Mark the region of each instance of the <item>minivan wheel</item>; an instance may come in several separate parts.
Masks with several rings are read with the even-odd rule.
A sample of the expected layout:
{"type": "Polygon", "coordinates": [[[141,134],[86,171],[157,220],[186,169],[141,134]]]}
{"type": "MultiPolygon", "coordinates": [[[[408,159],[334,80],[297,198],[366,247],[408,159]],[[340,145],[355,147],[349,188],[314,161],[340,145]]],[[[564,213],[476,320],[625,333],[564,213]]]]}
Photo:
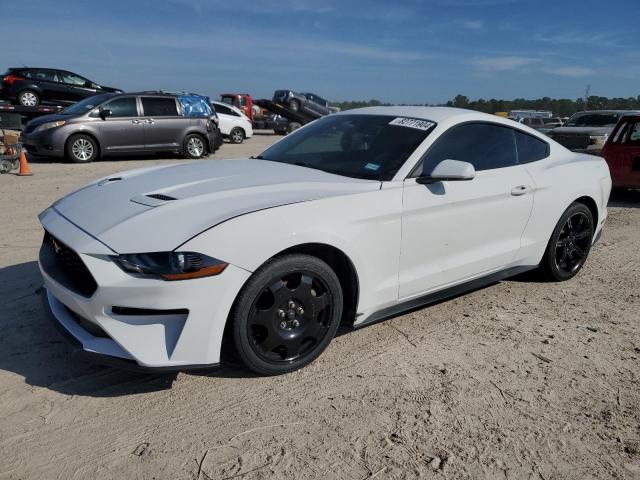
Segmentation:
{"type": "Polygon", "coordinates": [[[203,157],[206,153],[206,148],[205,143],[203,139],[200,135],[194,134],[190,134],[185,137],[183,144],[183,153],[186,158],[197,159],[203,157]]]}
{"type": "Polygon", "coordinates": [[[237,352],[247,367],[260,375],[273,375],[291,372],[311,363],[324,351],[336,333],[341,320],[343,301],[343,294],[337,275],[324,261],[309,255],[291,254],[269,260],[251,276],[236,299],[230,318],[237,352]]]}
{"type": "Polygon", "coordinates": [[[20,105],[28,107],[36,107],[39,105],[40,101],[39,97],[36,92],[29,90],[24,91],[20,92],[17,98],[20,105]]]}
{"type": "Polygon", "coordinates": [[[75,163],[90,163],[97,159],[99,154],[99,148],[96,141],[90,136],[81,134],[77,134],[69,138],[66,145],[66,152],[69,159],[75,163]]]}
{"type": "Polygon", "coordinates": [[[238,144],[242,143],[245,137],[244,132],[241,128],[237,127],[236,127],[231,130],[229,137],[231,142],[231,143],[238,144]]]}

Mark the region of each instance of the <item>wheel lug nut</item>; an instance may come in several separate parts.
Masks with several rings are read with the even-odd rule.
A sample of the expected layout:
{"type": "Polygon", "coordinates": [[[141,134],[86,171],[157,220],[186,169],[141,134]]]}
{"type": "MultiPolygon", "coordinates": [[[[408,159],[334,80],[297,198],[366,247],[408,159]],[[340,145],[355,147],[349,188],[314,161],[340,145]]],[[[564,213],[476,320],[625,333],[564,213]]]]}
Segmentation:
{"type": "Polygon", "coordinates": [[[302,307],[298,307],[296,311],[298,315],[300,315],[304,314],[304,311],[302,307]]]}
{"type": "Polygon", "coordinates": [[[293,322],[293,326],[296,327],[298,327],[300,324],[298,320],[294,320],[293,322]]]}
{"type": "Polygon", "coordinates": [[[285,329],[287,326],[286,322],[281,322],[280,324],[280,328],[285,329]]]}
{"type": "Polygon", "coordinates": [[[280,318],[284,318],[286,314],[285,313],[283,310],[279,309],[277,312],[277,314],[280,318]]]}
{"type": "Polygon", "coordinates": [[[291,309],[295,308],[296,305],[295,304],[293,301],[289,301],[288,305],[291,309]]]}

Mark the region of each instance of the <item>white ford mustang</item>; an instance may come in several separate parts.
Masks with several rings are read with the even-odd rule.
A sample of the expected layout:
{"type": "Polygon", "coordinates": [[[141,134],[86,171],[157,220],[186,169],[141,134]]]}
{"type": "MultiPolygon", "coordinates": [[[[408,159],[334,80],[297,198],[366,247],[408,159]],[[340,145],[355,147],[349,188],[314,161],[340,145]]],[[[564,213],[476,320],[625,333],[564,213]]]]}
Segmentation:
{"type": "Polygon", "coordinates": [[[182,369],[218,365],[223,342],[234,342],[238,354],[248,367],[263,375],[292,371],[311,362],[325,349],[342,321],[358,327],[539,266],[551,281],[569,280],[581,269],[605,222],[611,179],[603,158],[573,153],[532,129],[499,117],[459,109],[415,107],[376,107],[343,112],[319,119],[279,141],[255,159],[203,161],[131,171],[101,179],[61,199],[39,216],[46,233],[38,261],[44,278],[43,299],[55,323],[83,352],[136,367],[182,369]]]}

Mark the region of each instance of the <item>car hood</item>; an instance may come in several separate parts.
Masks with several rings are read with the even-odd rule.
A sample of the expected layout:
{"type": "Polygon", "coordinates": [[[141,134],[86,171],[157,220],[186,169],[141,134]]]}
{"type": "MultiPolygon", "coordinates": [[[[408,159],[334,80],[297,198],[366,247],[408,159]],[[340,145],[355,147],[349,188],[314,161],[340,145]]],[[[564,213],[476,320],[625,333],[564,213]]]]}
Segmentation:
{"type": "Polygon", "coordinates": [[[121,93],[124,91],[122,90],[117,88],[106,86],[101,86],[100,89],[101,90],[104,92],[111,93],[121,93]]]}
{"type": "Polygon", "coordinates": [[[566,127],[558,127],[553,129],[553,133],[563,134],[565,135],[569,134],[578,135],[593,135],[593,136],[609,134],[614,127],[591,127],[587,126],[583,127],[566,127]]]}
{"type": "Polygon", "coordinates": [[[344,177],[309,168],[263,160],[244,159],[200,161],[184,164],[155,167],[115,174],[88,185],[54,203],[51,207],[68,220],[118,253],[136,253],[173,250],[189,239],[214,226],[239,215],[288,204],[379,189],[381,182],[344,177]]]}

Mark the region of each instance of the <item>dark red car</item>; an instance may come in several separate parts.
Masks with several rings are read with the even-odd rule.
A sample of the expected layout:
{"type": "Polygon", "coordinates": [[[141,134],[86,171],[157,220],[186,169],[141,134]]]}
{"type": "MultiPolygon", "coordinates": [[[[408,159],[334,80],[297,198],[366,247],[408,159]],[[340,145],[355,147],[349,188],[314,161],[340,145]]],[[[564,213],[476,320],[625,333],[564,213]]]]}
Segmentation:
{"type": "Polygon", "coordinates": [[[609,167],[613,183],[613,187],[624,188],[640,188],[640,115],[628,115],[621,118],[609,137],[602,151],[602,155],[605,159],[609,167]]]}

